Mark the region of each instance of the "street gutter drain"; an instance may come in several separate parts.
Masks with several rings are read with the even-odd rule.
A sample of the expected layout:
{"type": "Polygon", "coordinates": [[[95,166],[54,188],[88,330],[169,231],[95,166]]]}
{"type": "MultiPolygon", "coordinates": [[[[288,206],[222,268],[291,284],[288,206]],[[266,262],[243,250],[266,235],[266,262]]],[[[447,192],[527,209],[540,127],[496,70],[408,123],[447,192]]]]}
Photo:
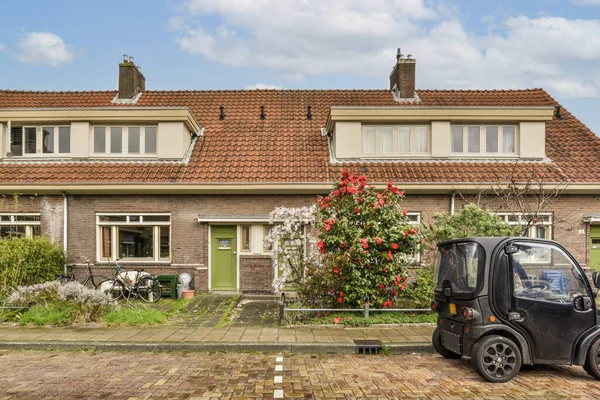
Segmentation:
{"type": "Polygon", "coordinates": [[[380,354],[382,351],[382,344],[380,340],[354,340],[355,345],[356,343],[357,354],[380,354]]]}

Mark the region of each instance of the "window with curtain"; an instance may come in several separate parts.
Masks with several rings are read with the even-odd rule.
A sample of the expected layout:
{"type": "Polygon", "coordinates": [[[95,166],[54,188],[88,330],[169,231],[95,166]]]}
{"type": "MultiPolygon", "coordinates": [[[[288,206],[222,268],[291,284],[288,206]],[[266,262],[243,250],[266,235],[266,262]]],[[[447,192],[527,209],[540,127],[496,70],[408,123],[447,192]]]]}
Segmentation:
{"type": "Polygon", "coordinates": [[[362,131],[363,154],[366,156],[379,156],[383,157],[402,156],[410,156],[412,155],[421,156],[430,154],[430,148],[429,127],[425,125],[399,125],[395,126],[383,125],[363,125],[362,131]]]}

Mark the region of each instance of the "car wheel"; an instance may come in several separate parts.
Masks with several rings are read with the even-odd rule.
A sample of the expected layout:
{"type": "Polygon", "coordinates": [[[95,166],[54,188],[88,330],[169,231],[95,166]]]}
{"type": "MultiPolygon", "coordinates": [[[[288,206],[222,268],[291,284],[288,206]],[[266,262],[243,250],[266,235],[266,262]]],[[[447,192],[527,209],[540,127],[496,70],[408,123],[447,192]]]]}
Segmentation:
{"type": "Polygon", "coordinates": [[[593,377],[600,380],[600,338],[597,338],[592,344],[589,348],[587,354],[585,363],[583,367],[586,372],[593,377]]]}
{"type": "Polygon", "coordinates": [[[443,347],[441,337],[441,333],[439,329],[440,328],[436,328],[433,333],[432,338],[432,344],[436,352],[445,358],[452,359],[458,359],[462,357],[462,356],[447,349],[443,347]]]}
{"type": "Polygon", "coordinates": [[[481,338],[473,347],[471,361],[473,367],[478,374],[488,381],[496,383],[501,383],[509,381],[516,376],[521,367],[522,359],[520,350],[516,344],[511,340],[502,336],[492,335],[481,338]]]}

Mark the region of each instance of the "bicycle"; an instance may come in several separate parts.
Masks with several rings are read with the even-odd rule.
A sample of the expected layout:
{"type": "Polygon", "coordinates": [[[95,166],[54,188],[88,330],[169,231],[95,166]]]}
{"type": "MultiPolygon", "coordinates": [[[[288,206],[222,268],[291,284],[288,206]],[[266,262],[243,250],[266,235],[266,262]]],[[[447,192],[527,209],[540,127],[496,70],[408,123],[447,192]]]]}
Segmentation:
{"type": "Polygon", "coordinates": [[[162,287],[156,277],[140,269],[128,272],[120,272],[123,268],[118,264],[118,260],[115,260],[115,278],[104,283],[104,292],[110,294],[114,300],[118,300],[123,299],[128,300],[132,297],[139,298],[145,302],[154,303],[160,300],[162,293],[162,287]]]}
{"type": "MultiPolygon", "coordinates": [[[[84,259],[87,266],[88,271],[88,275],[82,283],[85,287],[96,289],[104,282],[111,280],[105,276],[101,275],[93,275],[91,266],[92,264],[87,257],[79,257],[84,259]]],[[[75,277],[74,269],[76,266],[76,264],[66,264],[67,274],[56,275],[56,281],[62,284],[78,281],[75,277]]]]}

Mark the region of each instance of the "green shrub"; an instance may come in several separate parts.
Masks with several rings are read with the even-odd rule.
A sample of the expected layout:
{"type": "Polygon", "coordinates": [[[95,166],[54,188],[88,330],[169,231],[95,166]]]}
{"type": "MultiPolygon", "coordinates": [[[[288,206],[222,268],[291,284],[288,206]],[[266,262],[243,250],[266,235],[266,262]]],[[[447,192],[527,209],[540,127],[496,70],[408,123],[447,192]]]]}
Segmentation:
{"type": "Polygon", "coordinates": [[[97,322],[101,316],[117,307],[110,296],[98,290],[87,288],[79,282],[70,282],[63,284],[53,281],[43,283],[30,286],[20,286],[7,298],[7,303],[13,306],[31,307],[23,313],[20,323],[46,324],[57,324],[51,321],[57,320],[59,325],[76,321],[85,322],[97,322]],[[43,309],[49,314],[49,320],[43,319],[43,309]],[[67,314],[70,318],[66,319],[67,314]]]}
{"type": "Polygon", "coordinates": [[[23,325],[71,325],[75,320],[75,307],[76,306],[62,303],[53,303],[46,306],[38,305],[32,307],[25,312],[23,314],[19,320],[19,323],[23,325]]]}
{"type": "Polygon", "coordinates": [[[10,293],[11,289],[21,286],[30,285],[47,281],[54,280],[56,275],[62,273],[66,258],[64,251],[45,237],[37,237],[35,238],[18,238],[4,239],[0,240],[0,296],[4,297],[10,293]]]}
{"type": "Polygon", "coordinates": [[[407,286],[397,304],[398,308],[429,308],[434,298],[434,268],[431,266],[426,266],[419,269],[416,274],[416,280],[407,286]]]}

